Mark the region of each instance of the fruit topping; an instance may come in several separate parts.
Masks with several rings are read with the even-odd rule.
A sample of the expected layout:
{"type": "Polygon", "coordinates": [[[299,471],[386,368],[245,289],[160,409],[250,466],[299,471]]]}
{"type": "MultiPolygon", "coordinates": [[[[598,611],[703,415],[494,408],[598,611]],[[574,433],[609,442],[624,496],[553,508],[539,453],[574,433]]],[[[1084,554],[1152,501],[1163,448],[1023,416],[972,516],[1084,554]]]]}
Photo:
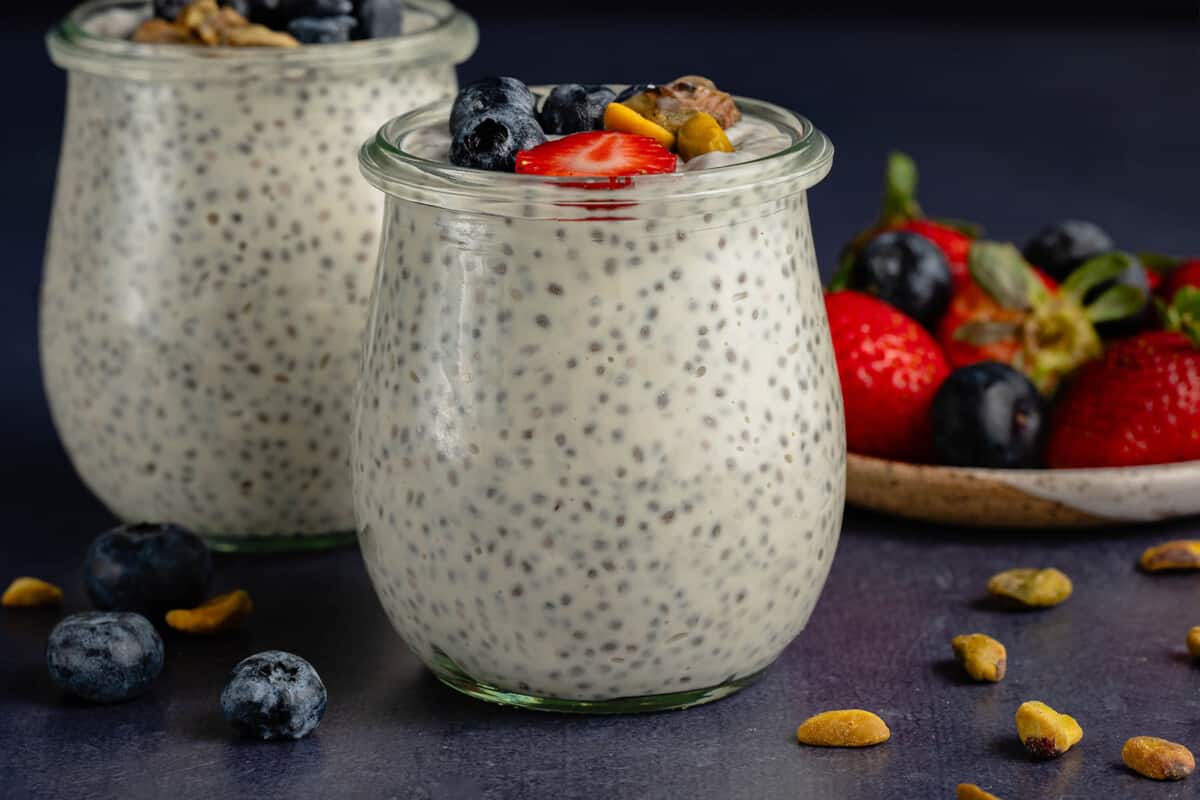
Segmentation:
{"type": "Polygon", "coordinates": [[[675,146],[675,134],[643,116],[628,106],[618,102],[613,102],[606,107],[603,122],[605,130],[623,132],[652,138],[665,148],[671,149],[675,146]]]}
{"type": "Polygon", "coordinates": [[[97,608],[105,610],[137,611],[158,619],[169,609],[192,607],[203,600],[212,569],[211,555],[205,543],[189,531],[177,525],[163,524],[138,524],[117,527],[102,534],[94,540],[88,550],[84,566],[85,585],[90,598],[97,608]]]}
{"type": "Polygon", "coordinates": [[[729,128],[741,119],[741,113],[730,94],[718,90],[711,80],[698,76],[684,76],[666,85],[651,87],[620,101],[648,119],[675,133],[695,112],[704,112],[713,116],[722,128],[729,128]]]}
{"type": "Polygon", "coordinates": [[[929,333],[915,321],[878,299],[855,291],[840,291],[826,294],[825,301],[845,407],[847,443],[853,453],[921,462],[931,454],[930,408],[935,394],[950,372],[944,357],[929,333]]]}
{"type": "Polygon", "coordinates": [[[1024,246],[1022,254],[1028,262],[1042,269],[1057,281],[1062,281],[1072,272],[1089,259],[1114,249],[1115,245],[1107,233],[1094,223],[1076,220],[1066,220],[1043,229],[1024,246]]]}
{"type": "Polygon", "coordinates": [[[697,112],[678,129],[676,148],[680,156],[686,160],[711,152],[734,153],[734,148],[724,131],[714,117],[704,112],[697,112]]]}
{"type": "Polygon", "coordinates": [[[399,36],[403,33],[404,5],[403,0],[353,0],[354,14],[359,24],[352,32],[355,39],[370,39],[399,36]]]}
{"type": "Polygon", "coordinates": [[[566,134],[603,129],[605,108],[613,101],[615,94],[609,87],[599,85],[585,86],[578,84],[563,84],[553,89],[544,102],[538,117],[546,134],[566,134]]]}
{"type": "Polygon", "coordinates": [[[496,171],[513,172],[518,152],[535,148],[545,142],[545,135],[535,119],[510,108],[501,108],[470,117],[453,135],[450,153],[450,162],[458,166],[496,171]]]}
{"type": "Polygon", "coordinates": [[[324,715],[327,703],[327,690],[317,672],[309,662],[293,654],[282,651],[267,651],[245,658],[234,667],[221,695],[221,707],[226,720],[244,736],[261,740],[300,739],[315,730],[324,715]]]}
{"type": "Polygon", "coordinates": [[[935,449],[941,463],[957,466],[996,468],[1031,468],[1039,465],[1044,426],[1044,404],[1040,394],[1026,376],[1006,364],[983,362],[955,370],[937,392],[932,405],[932,424],[935,449]]]}
{"type": "Polygon", "coordinates": [[[51,632],[46,649],[47,668],[52,681],[63,690],[84,699],[99,703],[112,703],[131,699],[145,692],[161,672],[164,661],[163,640],[148,620],[139,614],[112,612],[82,612],[65,617],[51,632]]]}
{"type": "Polygon", "coordinates": [[[951,278],[946,258],[942,251],[927,238],[907,231],[890,231],[881,234],[870,241],[858,254],[849,277],[850,287],[875,296],[896,307],[928,328],[934,328],[947,306],[951,296],[951,278]]]}
{"type": "Polygon", "coordinates": [[[615,102],[623,102],[634,96],[655,88],[655,84],[634,84],[629,86],[618,94],[615,99],[615,102]]]}
{"type": "Polygon", "coordinates": [[[519,153],[516,162],[516,173],[555,176],[582,176],[615,177],[674,172],[677,158],[654,139],[633,134],[611,131],[597,131],[571,135],[519,153]]]}
{"type": "Polygon", "coordinates": [[[466,124],[476,121],[481,115],[491,112],[504,112],[532,118],[536,112],[536,98],[527,85],[513,77],[485,77],[461,88],[452,106],[449,125],[451,134],[455,134],[466,124]]]}
{"type": "Polygon", "coordinates": [[[342,43],[350,41],[352,32],[357,25],[356,19],[351,16],[334,16],[332,17],[300,17],[293,20],[287,26],[288,32],[303,44],[319,44],[342,43]]]}

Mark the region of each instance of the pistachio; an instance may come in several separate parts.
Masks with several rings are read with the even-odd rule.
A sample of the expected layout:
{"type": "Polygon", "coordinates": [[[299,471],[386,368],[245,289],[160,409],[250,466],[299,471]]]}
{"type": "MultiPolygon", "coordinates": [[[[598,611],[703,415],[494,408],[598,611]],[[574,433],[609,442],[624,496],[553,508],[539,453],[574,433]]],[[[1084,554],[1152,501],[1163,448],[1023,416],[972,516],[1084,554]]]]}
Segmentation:
{"type": "Polygon", "coordinates": [[[191,33],[187,27],[180,24],[157,18],[154,18],[146,21],[137,28],[132,37],[132,41],[147,44],[188,44],[193,43],[191,33]]]}
{"type": "Polygon", "coordinates": [[[1057,712],[1042,701],[1025,702],[1018,708],[1015,717],[1019,739],[1027,750],[1036,758],[1047,759],[1060,756],[1081,740],[1083,735],[1082,729],[1076,720],[1071,716],[1057,712]]]}
{"type": "Polygon", "coordinates": [[[1148,572],[1154,572],[1168,570],[1179,570],[1200,569],[1200,540],[1174,540],[1144,550],[1140,560],[1141,567],[1148,572]]]}
{"type": "Polygon", "coordinates": [[[1200,626],[1195,626],[1190,629],[1187,636],[1187,646],[1191,655],[1200,659],[1200,626]]]}
{"type": "Polygon", "coordinates": [[[232,28],[225,32],[224,44],[243,47],[268,47],[291,48],[300,46],[298,41],[289,34],[272,30],[262,25],[253,24],[241,27],[232,28]]]}
{"type": "Polygon", "coordinates": [[[218,5],[217,0],[196,0],[179,11],[175,22],[159,19],[149,19],[133,33],[133,41],[145,43],[162,43],[219,46],[223,45],[249,47],[296,47],[300,45],[290,34],[274,31],[262,25],[253,24],[231,7],[218,5]]]}
{"type": "Polygon", "coordinates": [[[1156,780],[1180,780],[1191,774],[1195,767],[1195,760],[1189,749],[1183,745],[1155,737],[1139,736],[1128,739],[1122,748],[1122,759],[1129,768],[1146,777],[1156,780]]]}
{"type": "Polygon", "coordinates": [[[1072,584],[1067,575],[1054,568],[1037,569],[1031,568],[1019,568],[1005,571],[994,575],[988,582],[988,591],[993,595],[1007,598],[1027,607],[1054,607],[1069,598],[1073,590],[1072,584]]]}
{"type": "Polygon", "coordinates": [[[956,800],[1001,800],[997,796],[985,791],[975,784],[958,784],[956,791],[956,800]]]}
{"type": "Polygon", "coordinates": [[[0,597],[0,604],[4,607],[31,607],[62,604],[63,592],[59,587],[37,578],[29,577],[17,577],[0,597]]]}
{"type": "Polygon", "coordinates": [[[863,747],[875,745],[887,741],[890,737],[890,731],[882,719],[874,713],[859,709],[831,710],[816,715],[804,721],[797,730],[797,737],[799,742],[807,745],[829,747],[863,747]]]}
{"type": "Polygon", "coordinates": [[[723,130],[714,117],[704,112],[695,112],[679,129],[677,135],[677,150],[680,156],[686,160],[711,152],[734,152],[734,148],[723,130]]]}
{"type": "Polygon", "coordinates": [[[955,636],[952,642],[953,652],[968,674],[976,681],[997,682],[1003,679],[1006,671],[1006,647],[994,638],[981,633],[955,636]]]}
{"type": "Polygon", "coordinates": [[[197,608],[184,610],[171,610],[166,615],[166,622],[172,628],[181,632],[204,635],[218,633],[234,628],[253,611],[253,604],[248,593],[241,589],[213,598],[197,608]]]}

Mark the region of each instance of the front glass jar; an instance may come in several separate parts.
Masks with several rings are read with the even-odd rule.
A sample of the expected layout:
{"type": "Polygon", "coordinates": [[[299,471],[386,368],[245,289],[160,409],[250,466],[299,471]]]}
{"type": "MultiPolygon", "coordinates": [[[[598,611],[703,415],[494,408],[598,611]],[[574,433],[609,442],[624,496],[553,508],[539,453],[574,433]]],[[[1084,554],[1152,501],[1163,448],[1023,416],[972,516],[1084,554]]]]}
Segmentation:
{"type": "Polygon", "coordinates": [[[42,291],[41,348],[45,383],[57,429],[76,468],[89,487],[122,519],[181,522],[229,549],[291,549],[343,542],[353,527],[348,452],[352,392],[383,204],[357,174],[356,148],[385,118],[456,93],[455,65],[470,55],[478,41],[473,20],[442,0],[410,1],[404,36],[285,50],[135,44],[108,34],[110,27],[150,15],[149,2],[92,0],[72,14],[47,37],[52,59],[69,72],[67,115],[42,291]]]}
{"type": "Polygon", "coordinates": [[[640,177],[615,188],[604,179],[535,177],[466,170],[416,157],[408,143],[445,122],[449,104],[437,104],[389,123],[361,152],[364,173],[388,198],[356,402],[352,468],[360,543],[378,595],[400,635],[444,682],[477,697],[528,707],[612,713],[686,706],[722,697],[754,679],[806,625],[833,559],[843,509],[845,452],[842,406],[809,225],[805,193],[829,171],[833,148],[808,121],[767,103],[740,99],[744,113],[777,126],[790,144],[770,157],[710,170],[640,177]]]}

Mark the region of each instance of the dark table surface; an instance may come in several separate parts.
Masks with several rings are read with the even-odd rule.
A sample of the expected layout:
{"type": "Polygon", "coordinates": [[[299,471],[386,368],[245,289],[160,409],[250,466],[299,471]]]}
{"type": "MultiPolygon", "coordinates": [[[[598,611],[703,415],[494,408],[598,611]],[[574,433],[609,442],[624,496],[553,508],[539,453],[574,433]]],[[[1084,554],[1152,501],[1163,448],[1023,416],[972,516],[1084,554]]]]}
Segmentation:
{"type": "MultiPolygon", "coordinates": [[[[1149,733],[1200,747],[1200,668],[1189,663],[1181,641],[1188,625],[1200,624],[1200,577],[1146,577],[1134,569],[1140,549],[1163,538],[1200,534],[1197,520],[1083,534],[995,532],[941,529],[850,511],[828,586],[807,629],[756,687],[708,707],[641,717],[580,718],[501,709],[459,696],[433,681],[390,630],[355,550],[271,558],[221,557],[216,588],[246,587],[260,606],[243,633],[217,641],[168,637],[166,671],[149,695],[128,704],[96,708],[62,699],[46,677],[42,651],[56,612],[0,612],[0,795],[7,797],[222,797],[573,798],[950,798],[957,781],[976,781],[1005,798],[1195,798],[1199,778],[1162,786],[1130,775],[1119,762],[1126,737],[1149,733]],[[246,654],[269,648],[291,649],[313,660],[330,690],[329,714],[316,734],[301,742],[263,745],[235,740],[219,716],[217,699],[228,668],[246,654]],[[1012,565],[1063,567],[1076,581],[1076,595],[1060,609],[1026,615],[994,611],[979,601],[989,574],[1012,565]],[[891,724],[893,741],[867,751],[824,751],[796,746],[794,727],[811,712],[838,707],[872,708],[891,724]],[[1054,763],[1031,763],[1016,742],[1012,713],[1026,699],[1041,699],[1078,717],[1086,731],[1082,745],[1054,763]],[[969,685],[949,660],[949,638],[973,630],[991,631],[1010,648],[1010,675],[999,685],[969,685]]],[[[1194,23],[1182,27],[1033,31],[1011,26],[958,28],[911,23],[698,21],[667,45],[670,21],[583,18],[561,23],[483,20],[481,49],[462,76],[509,72],[539,83],[565,79],[635,81],[702,70],[735,91],[791,105],[813,118],[839,147],[833,175],[811,197],[818,250],[827,270],[840,243],[874,214],[882,160],[892,146],[913,152],[924,169],[923,201],[934,213],[983,220],[997,237],[1023,238],[1046,221],[1069,215],[1094,219],[1108,228],[1125,248],[1200,253],[1200,32],[1194,23]]],[[[0,295],[0,362],[6,365],[0,401],[0,510],[7,522],[0,550],[0,582],[24,573],[63,583],[71,611],[86,607],[78,572],[86,541],[113,520],[75,477],[50,426],[36,364],[36,290],[61,122],[63,84],[44,57],[37,31],[0,32],[0,58],[10,99],[3,131],[5,191],[0,194],[0,228],[6,256],[0,295]]]]}

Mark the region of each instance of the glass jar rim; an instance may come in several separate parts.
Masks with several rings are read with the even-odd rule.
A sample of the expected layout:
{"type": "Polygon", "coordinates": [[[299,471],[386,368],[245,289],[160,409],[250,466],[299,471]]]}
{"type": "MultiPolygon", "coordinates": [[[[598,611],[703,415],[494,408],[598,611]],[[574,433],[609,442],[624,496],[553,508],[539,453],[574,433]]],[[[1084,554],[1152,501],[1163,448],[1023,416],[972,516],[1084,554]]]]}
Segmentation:
{"type": "Polygon", "coordinates": [[[264,70],[274,74],[304,73],[313,68],[358,70],[376,65],[419,65],[427,63],[463,63],[474,51],[478,42],[478,29],[472,17],[446,0],[407,0],[410,6],[435,18],[433,26],[396,37],[389,37],[345,43],[302,46],[298,48],[198,47],[169,44],[144,44],[87,31],[86,22],[102,12],[125,8],[150,10],[150,0],[89,0],[79,5],[47,33],[46,40],[52,60],[64,69],[133,80],[212,80],[224,77],[241,78],[264,70]]]}
{"type": "MultiPolygon", "coordinates": [[[[552,177],[480,170],[430,160],[406,151],[399,145],[406,135],[434,124],[447,124],[452,100],[437,101],[390,120],[359,151],[360,168],[369,183],[391,196],[453,209],[494,203],[536,205],[548,203],[559,208],[580,207],[592,212],[625,208],[651,200],[669,201],[716,197],[754,187],[769,195],[771,187],[785,187],[789,193],[809,189],[829,173],[834,151],[831,141],[805,117],[765,101],[736,96],[735,100],[747,116],[772,122],[794,139],[791,145],[764,156],[727,165],[690,171],[615,179],[596,177],[552,177]]],[[[540,217],[536,212],[517,216],[540,217]]]]}

